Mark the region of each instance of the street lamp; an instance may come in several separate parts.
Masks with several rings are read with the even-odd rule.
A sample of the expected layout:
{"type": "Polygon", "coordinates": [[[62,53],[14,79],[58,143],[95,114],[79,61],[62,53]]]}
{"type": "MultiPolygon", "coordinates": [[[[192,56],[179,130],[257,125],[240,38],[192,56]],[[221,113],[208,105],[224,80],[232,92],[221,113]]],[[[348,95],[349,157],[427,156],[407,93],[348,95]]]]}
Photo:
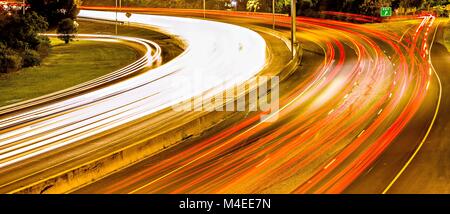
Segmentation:
{"type": "MultiPolygon", "coordinates": [[[[115,33],[117,36],[118,32],[118,0],[116,0],[115,3],[115,10],[116,14],[115,23],[115,33]]],[[[121,3],[121,0],[119,0],[119,5],[120,9],[122,5],[121,3]]]]}
{"type": "Polygon", "coordinates": [[[291,23],[292,23],[291,35],[291,39],[292,45],[291,43],[292,53],[293,58],[295,54],[296,32],[296,0],[291,0],[291,15],[292,19],[291,23]]]}
{"type": "Polygon", "coordinates": [[[272,0],[272,6],[273,20],[273,30],[275,30],[275,0],[272,0]]]}
{"type": "Polygon", "coordinates": [[[116,0],[115,3],[115,33],[117,36],[118,32],[118,22],[117,24],[118,20],[118,0],[116,0]]]}
{"type": "Polygon", "coordinates": [[[203,14],[205,20],[206,17],[206,0],[203,0],[203,14]]]}

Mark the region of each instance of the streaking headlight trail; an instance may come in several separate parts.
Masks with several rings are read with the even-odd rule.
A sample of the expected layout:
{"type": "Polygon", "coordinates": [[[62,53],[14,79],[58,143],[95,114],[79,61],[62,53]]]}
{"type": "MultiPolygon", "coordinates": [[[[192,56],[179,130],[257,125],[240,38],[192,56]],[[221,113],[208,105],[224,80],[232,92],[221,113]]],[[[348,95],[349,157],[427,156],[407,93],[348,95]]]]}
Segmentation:
{"type": "MultiPolygon", "coordinates": [[[[106,131],[169,107],[184,100],[208,91],[212,91],[216,88],[231,86],[242,83],[254,76],[263,69],[266,63],[266,44],[263,38],[255,32],[245,28],[228,24],[194,19],[135,14],[131,19],[126,18],[124,13],[119,13],[119,21],[129,21],[135,24],[157,28],[177,37],[184,41],[186,48],[182,55],[166,64],[110,86],[72,98],[38,108],[1,118],[0,123],[0,168],[34,157],[106,131]],[[201,76],[201,83],[191,90],[184,90],[174,87],[174,82],[181,81],[194,81],[201,76]]],[[[115,20],[115,13],[111,12],[87,11],[82,10],[79,17],[108,20],[115,20]]]]}

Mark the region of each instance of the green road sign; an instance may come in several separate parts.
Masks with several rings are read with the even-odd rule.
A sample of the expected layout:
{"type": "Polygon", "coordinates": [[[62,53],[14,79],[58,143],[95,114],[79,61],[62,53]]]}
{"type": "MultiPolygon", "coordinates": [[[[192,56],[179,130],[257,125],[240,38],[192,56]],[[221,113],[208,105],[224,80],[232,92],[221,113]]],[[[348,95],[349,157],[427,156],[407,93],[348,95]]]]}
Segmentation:
{"type": "Polygon", "coordinates": [[[382,7],[380,11],[381,15],[381,17],[387,17],[392,16],[392,8],[390,7],[382,7]]]}

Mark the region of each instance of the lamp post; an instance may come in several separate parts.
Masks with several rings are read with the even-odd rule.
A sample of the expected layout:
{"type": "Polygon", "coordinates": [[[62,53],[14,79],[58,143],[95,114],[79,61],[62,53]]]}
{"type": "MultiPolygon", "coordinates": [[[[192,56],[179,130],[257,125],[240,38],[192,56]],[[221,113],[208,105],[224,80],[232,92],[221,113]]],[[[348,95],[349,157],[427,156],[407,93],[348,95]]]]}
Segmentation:
{"type": "Polygon", "coordinates": [[[275,0],[272,0],[272,6],[273,20],[273,30],[275,30],[275,0]]]}
{"type": "Polygon", "coordinates": [[[203,14],[205,20],[206,17],[206,0],[203,0],[203,14]]]}
{"type": "Polygon", "coordinates": [[[117,36],[118,32],[118,5],[120,9],[122,6],[121,0],[116,0],[115,3],[115,10],[116,14],[114,15],[116,15],[115,20],[115,33],[117,36]]]}
{"type": "Polygon", "coordinates": [[[118,0],[116,0],[115,3],[115,33],[117,36],[118,32],[118,0]]]}
{"type": "Polygon", "coordinates": [[[291,23],[292,23],[291,35],[291,39],[292,45],[291,43],[292,53],[293,58],[295,54],[296,32],[296,0],[291,0],[291,15],[292,19],[291,23]]]}

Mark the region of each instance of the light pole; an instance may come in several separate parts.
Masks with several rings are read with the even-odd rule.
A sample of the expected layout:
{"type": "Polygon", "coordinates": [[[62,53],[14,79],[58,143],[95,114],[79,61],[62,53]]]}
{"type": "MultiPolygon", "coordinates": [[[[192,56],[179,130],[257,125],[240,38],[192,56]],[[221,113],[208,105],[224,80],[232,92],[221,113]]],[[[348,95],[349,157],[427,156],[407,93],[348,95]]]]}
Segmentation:
{"type": "Polygon", "coordinates": [[[292,19],[291,24],[292,22],[291,37],[292,43],[291,45],[292,51],[292,55],[294,58],[295,52],[296,34],[296,0],[291,0],[291,15],[292,19]]]}
{"type": "Polygon", "coordinates": [[[206,0],[203,0],[203,14],[205,20],[206,17],[206,0]]]}
{"type": "Polygon", "coordinates": [[[23,0],[22,7],[23,15],[25,15],[25,8],[26,4],[25,6],[25,0],[23,0]]]}
{"type": "Polygon", "coordinates": [[[272,6],[273,20],[273,30],[275,30],[275,0],[272,0],[272,6]]]}
{"type": "Polygon", "coordinates": [[[118,0],[116,0],[115,3],[115,33],[117,36],[118,32],[118,0]]]}
{"type": "Polygon", "coordinates": [[[117,36],[118,32],[118,4],[119,6],[120,9],[122,6],[121,0],[119,0],[119,3],[118,2],[118,0],[116,0],[115,3],[115,10],[116,14],[115,23],[115,33],[117,36]]]}

